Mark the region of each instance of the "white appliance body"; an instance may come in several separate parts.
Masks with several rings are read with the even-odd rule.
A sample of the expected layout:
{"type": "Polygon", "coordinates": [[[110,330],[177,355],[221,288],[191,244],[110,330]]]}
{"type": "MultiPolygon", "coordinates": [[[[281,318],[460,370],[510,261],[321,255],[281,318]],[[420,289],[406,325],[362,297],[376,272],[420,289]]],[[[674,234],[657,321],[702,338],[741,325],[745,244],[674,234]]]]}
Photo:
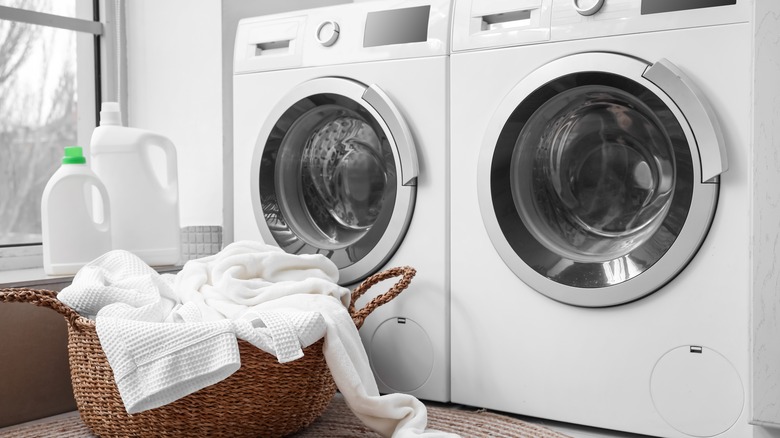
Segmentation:
{"type": "MultiPolygon", "coordinates": [[[[780,364],[751,356],[751,343],[754,285],[766,280],[753,280],[755,258],[768,247],[751,234],[760,190],[772,198],[777,190],[766,182],[751,179],[757,146],[753,145],[756,77],[751,50],[757,34],[752,2],[737,0],[728,5],[661,12],[641,9],[651,0],[488,2],[476,0],[455,2],[451,64],[451,274],[452,402],[554,420],[661,437],[714,436],[730,437],[773,436],[778,432],[749,424],[760,418],[751,382],[779,368],[780,364]],[[602,245],[588,253],[577,253],[580,241],[560,243],[554,227],[534,227],[555,205],[547,205],[550,194],[538,196],[539,181],[568,167],[580,169],[559,180],[549,192],[601,173],[582,171],[595,149],[586,149],[567,163],[559,160],[571,152],[546,139],[552,129],[532,131],[531,120],[541,111],[542,124],[566,109],[549,96],[569,96],[575,88],[596,103],[615,88],[630,88],[639,84],[648,107],[664,107],[664,115],[647,117],[664,127],[664,117],[676,120],[666,132],[674,145],[675,187],[686,186],[687,193],[675,193],[669,199],[686,198],[680,223],[657,225],[658,230],[671,229],[671,241],[644,267],[625,250],[616,249],[609,261],[597,258],[602,245]],[[535,166],[546,159],[553,169],[544,174],[535,166]],[[574,8],[597,9],[592,15],[581,15],[574,8]],[[666,82],[650,71],[666,70],[666,82]],[[571,255],[551,258],[554,251],[571,255]],[[518,234],[514,242],[504,235],[518,234]],[[514,222],[501,222],[514,214],[514,222]]],[[[631,163],[628,181],[636,188],[665,172],[662,159],[644,150],[649,166],[631,163]]],[[[636,122],[618,107],[606,105],[617,126],[636,122]]],[[[671,200],[658,216],[668,216],[677,208],[671,200]]],[[[655,2],[679,10],[686,2],[655,2]]],[[[613,159],[607,153],[596,155],[598,165],[613,159]]],[[[603,125],[599,142],[615,133],[603,125]]],[[[576,120],[561,118],[568,127],[577,132],[576,120]]],[[[578,202],[588,195],[584,188],[573,196],[578,202]]],[[[615,191],[601,190],[599,196],[611,196],[615,191]]],[[[766,314],[776,320],[776,310],[766,314]]]]}
{"type": "MultiPolygon", "coordinates": [[[[451,7],[449,1],[380,1],[329,7],[243,20],[239,25],[235,47],[234,104],[234,132],[235,240],[262,240],[293,253],[325,254],[340,266],[340,282],[351,289],[368,276],[388,267],[410,265],[418,270],[409,288],[397,298],[373,312],[360,331],[381,392],[407,392],[424,399],[449,401],[447,157],[447,93],[448,43],[451,7]]],[[[379,283],[358,301],[358,308],[391,286],[394,279],[379,283]]]]}

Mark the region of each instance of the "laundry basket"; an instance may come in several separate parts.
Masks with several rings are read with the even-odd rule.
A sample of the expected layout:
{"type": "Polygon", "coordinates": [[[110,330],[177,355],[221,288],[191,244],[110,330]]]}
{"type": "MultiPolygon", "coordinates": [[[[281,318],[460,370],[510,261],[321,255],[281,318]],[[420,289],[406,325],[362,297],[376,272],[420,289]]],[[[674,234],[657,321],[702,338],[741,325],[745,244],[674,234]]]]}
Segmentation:
{"type": "MultiPolygon", "coordinates": [[[[239,339],[241,368],[226,379],[164,406],[132,415],[127,414],[117,389],[112,372],[98,339],[94,321],[83,317],[56,299],[56,292],[45,290],[17,289],[0,289],[0,302],[25,302],[53,309],[64,316],[68,323],[68,351],[73,390],[81,418],[94,433],[103,437],[188,436],[233,437],[282,437],[303,429],[321,415],[333,397],[336,388],[322,352],[323,338],[305,349],[301,359],[283,364],[278,363],[277,358],[239,339]]],[[[391,300],[406,288],[416,272],[412,267],[399,267],[386,270],[369,277],[353,290],[349,311],[356,326],[360,328],[367,316],[375,309],[391,300]],[[387,292],[376,297],[359,310],[354,309],[356,300],[372,286],[386,278],[401,277],[387,292]]]]}

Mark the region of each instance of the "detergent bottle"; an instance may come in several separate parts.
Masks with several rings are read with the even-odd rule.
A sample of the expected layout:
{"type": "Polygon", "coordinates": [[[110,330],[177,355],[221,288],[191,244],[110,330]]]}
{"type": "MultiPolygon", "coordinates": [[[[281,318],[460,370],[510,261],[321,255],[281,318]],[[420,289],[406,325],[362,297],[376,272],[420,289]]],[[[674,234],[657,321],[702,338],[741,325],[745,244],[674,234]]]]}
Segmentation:
{"type": "Polygon", "coordinates": [[[103,102],[100,114],[100,124],[93,132],[90,145],[93,170],[104,183],[111,201],[111,224],[113,249],[123,249],[133,253],[151,266],[173,265],[178,263],[180,258],[180,233],[177,158],[175,146],[167,137],[145,130],[122,126],[119,105],[115,102],[103,102]]]}
{"type": "Polygon", "coordinates": [[[111,250],[111,240],[109,199],[105,187],[98,177],[88,167],[81,147],[73,146],[65,148],[61,166],[49,180],[43,192],[41,206],[43,257],[44,272],[49,275],[65,275],[74,274],[86,263],[111,250]],[[99,206],[98,210],[93,210],[94,206],[99,206]]]}

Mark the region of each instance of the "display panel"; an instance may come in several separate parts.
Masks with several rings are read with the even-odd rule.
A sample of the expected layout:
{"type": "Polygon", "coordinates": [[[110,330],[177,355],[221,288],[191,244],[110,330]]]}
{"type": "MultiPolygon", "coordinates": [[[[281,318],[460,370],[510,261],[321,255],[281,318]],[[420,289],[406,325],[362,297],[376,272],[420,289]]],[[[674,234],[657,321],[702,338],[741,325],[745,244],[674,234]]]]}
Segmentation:
{"type": "Polygon", "coordinates": [[[415,7],[371,12],[367,15],[364,33],[364,47],[371,47],[398,44],[421,42],[427,41],[428,26],[430,11],[430,5],[415,7]]]}
{"type": "Polygon", "coordinates": [[[735,0],[642,0],[641,13],[642,15],[677,11],[715,7],[720,6],[735,5],[737,1],[735,0]]]}

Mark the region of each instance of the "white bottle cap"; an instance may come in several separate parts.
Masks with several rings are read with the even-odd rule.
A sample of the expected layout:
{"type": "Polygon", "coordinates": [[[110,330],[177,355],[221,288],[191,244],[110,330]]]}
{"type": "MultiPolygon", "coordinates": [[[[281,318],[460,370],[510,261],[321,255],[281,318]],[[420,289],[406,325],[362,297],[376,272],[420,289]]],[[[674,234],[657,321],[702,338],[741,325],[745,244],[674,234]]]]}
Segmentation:
{"type": "Polygon", "coordinates": [[[121,118],[121,112],[118,102],[103,102],[101,107],[100,116],[100,125],[122,125],[121,118]]]}

